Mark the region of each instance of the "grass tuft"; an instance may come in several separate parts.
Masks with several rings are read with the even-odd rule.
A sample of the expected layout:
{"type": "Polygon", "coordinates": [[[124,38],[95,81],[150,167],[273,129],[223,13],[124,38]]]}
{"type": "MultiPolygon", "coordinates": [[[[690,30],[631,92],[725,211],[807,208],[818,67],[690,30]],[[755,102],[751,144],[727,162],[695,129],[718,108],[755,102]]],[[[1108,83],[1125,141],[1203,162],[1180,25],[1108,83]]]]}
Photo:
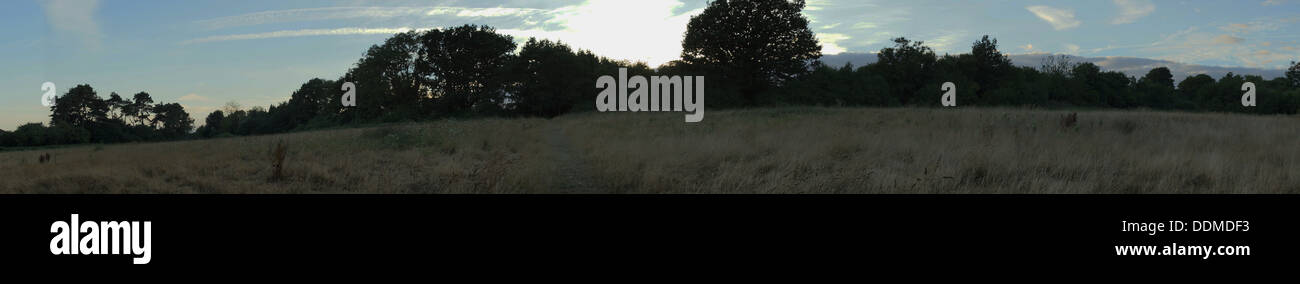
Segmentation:
{"type": "Polygon", "coordinates": [[[282,140],[275,145],[275,146],[271,152],[272,174],[271,181],[278,181],[283,180],[285,176],[284,172],[285,160],[287,153],[287,148],[282,140]]]}

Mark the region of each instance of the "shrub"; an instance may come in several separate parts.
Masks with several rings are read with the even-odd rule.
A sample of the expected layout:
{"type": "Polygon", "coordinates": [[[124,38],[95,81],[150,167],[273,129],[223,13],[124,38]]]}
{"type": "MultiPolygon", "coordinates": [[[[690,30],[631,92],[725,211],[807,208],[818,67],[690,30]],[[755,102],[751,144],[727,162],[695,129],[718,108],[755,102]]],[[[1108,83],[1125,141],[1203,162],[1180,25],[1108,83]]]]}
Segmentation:
{"type": "Polygon", "coordinates": [[[1078,117],[1077,113],[1071,113],[1064,116],[1060,119],[1060,124],[1063,129],[1071,129],[1076,127],[1078,123],[1078,117]]]}

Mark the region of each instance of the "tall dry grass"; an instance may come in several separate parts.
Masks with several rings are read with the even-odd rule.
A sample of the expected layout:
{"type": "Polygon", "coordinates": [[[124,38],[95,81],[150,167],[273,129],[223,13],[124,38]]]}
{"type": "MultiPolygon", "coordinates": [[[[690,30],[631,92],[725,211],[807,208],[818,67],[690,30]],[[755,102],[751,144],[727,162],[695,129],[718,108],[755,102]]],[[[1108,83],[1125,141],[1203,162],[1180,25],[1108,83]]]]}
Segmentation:
{"type": "Polygon", "coordinates": [[[298,133],[291,134],[163,143],[114,145],[36,151],[0,153],[0,192],[9,193],[504,193],[545,187],[547,166],[538,154],[543,146],[530,139],[545,121],[534,119],[486,119],[298,133]],[[39,164],[35,158],[46,151],[54,157],[51,163],[39,164]],[[277,150],[283,151],[283,160],[277,163],[277,150]],[[283,173],[277,178],[276,166],[281,164],[283,173]],[[284,148],[276,148],[283,141],[284,148]]]}
{"type": "Polygon", "coordinates": [[[1298,117],[1115,111],[1079,112],[1073,123],[1062,123],[1067,112],[1011,109],[778,108],[713,112],[701,123],[683,124],[680,113],[585,113],[553,119],[484,119],[168,143],[116,145],[0,153],[0,192],[11,193],[1300,193],[1300,173],[1290,168],[1300,163],[1300,152],[1294,141],[1300,134],[1298,117]],[[276,143],[285,142],[281,178],[275,177],[276,143]],[[38,156],[49,153],[52,162],[39,164],[38,156]]]}
{"type": "Polygon", "coordinates": [[[1295,117],[1117,111],[1083,112],[1069,126],[1061,123],[1067,112],[1007,109],[854,109],[792,108],[717,112],[700,124],[681,124],[678,115],[589,114],[564,120],[582,146],[605,186],[613,192],[658,193],[1300,193],[1300,151],[1295,142],[1300,135],[1300,120],[1295,117]]]}

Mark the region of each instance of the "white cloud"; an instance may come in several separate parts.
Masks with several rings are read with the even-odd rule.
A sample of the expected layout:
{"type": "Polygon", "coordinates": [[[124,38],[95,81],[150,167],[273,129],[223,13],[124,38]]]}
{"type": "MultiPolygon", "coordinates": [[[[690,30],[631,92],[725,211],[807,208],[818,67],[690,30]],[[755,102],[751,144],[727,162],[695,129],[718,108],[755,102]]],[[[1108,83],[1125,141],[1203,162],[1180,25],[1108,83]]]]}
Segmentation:
{"type": "Polygon", "coordinates": [[[701,13],[704,8],[678,13],[672,12],[684,4],[675,0],[647,0],[635,1],[613,0],[590,0],[580,5],[565,7],[552,11],[555,17],[545,22],[562,28],[557,30],[546,30],[538,28],[522,29],[497,29],[498,32],[522,38],[533,37],[560,40],[577,48],[590,50],[599,55],[614,58],[642,61],[652,66],[657,66],[680,58],[682,37],[691,16],[701,13]]]}
{"type": "Polygon", "coordinates": [[[1148,15],[1155,11],[1156,6],[1148,0],[1113,0],[1114,4],[1120,9],[1120,15],[1113,20],[1111,24],[1125,24],[1132,23],[1139,19],[1148,15]]]}
{"type": "Polygon", "coordinates": [[[1266,0],[1261,3],[1262,6],[1275,6],[1284,4],[1288,1],[1284,0],[1266,0]]]}
{"type": "Polygon", "coordinates": [[[1025,8],[1033,13],[1039,18],[1049,23],[1056,30],[1064,30],[1074,28],[1080,26],[1081,22],[1075,18],[1074,11],[1067,9],[1061,9],[1045,6],[1030,6],[1025,8]]]}
{"type": "Polygon", "coordinates": [[[848,50],[838,44],[841,41],[850,39],[851,37],[847,35],[834,33],[818,33],[816,35],[819,42],[823,47],[821,51],[824,55],[833,54],[840,54],[848,50]]]}
{"type": "Polygon", "coordinates": [[[46,0],[42,2],[47,22],[54,31],[67,35],[79,38],[84,44],[92,48],[97,48],[103,36],[94,15],[99,6],[99,0],[46,0]]]}
{"type": "Polygon", "coordinates": [[[1023,46],[1020,46],[1021,49],[1025,50],[1025,52],[1033,52],[1034,50],[1034,46],[1031,44],[1027,44],[1023,46]]]}
{"type": "Polygon", "coordinates": [[[339,35],[359,35],[382,34],[395,34],[413,30],[407,27],[395,28],[363,28],[351,27],[353,28],[319,29],[287,30],[260,33],[240,34],[213,36],[189,40],[180,43],[183,44],[189,44],[213,42],[226,41],[264,39],[291,37],[316,36],[339,35]]]}

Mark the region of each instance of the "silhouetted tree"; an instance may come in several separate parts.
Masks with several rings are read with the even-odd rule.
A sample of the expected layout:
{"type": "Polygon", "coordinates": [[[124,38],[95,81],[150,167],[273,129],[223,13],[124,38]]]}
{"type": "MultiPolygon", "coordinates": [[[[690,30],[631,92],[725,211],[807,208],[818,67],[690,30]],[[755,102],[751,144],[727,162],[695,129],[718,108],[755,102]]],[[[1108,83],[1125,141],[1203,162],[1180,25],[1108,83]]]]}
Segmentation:
{"type": "Polygon", "coordinates": [[[53,143],[47,139],[47,130],[45,126],[39,123],[28,123],[18,127],[13,134],[15,146],[33,146],[52,145],[57,143],[53,143]]]}
{"type": "Polygon", "coordinates": [[[924,45],[922,41],[913,42],[901,37],[893,40],[895,46],[884,48],[879,52],[877,65],[891,87],[891,94],[902,104],[914,103],[913,97],[924,88],[924,92],[937,91],[939,86],[925,86],[934,74],[937,59],[933,49],[924,45]]]}
{"type": "Polygon", "coordinates": [[[1141,104],[1145,106],[1156,108],[1172,108],[1175,90],[1173,75],[1167,67],[1158,67],[1148,72],[1144,77],[1139,80],[1139,84],[1142,95],[1141,104]]]}
{"type": "Polygon", "coordinates": [[[83,84],[72,88],[65,95],[56,98],[56,105],[51,107],[51,118],[52,126],[68,125],[73,127],[84,128],[90,127],[93,123],[105,120],[108,112],[108,104],[98,96],[92,87],[88,85],[83,84]]]}
{"type": "Polygon", "coordinates": [[[29,123],[20,126],[13,132],[9,134],[8,143],[12,143],[12,146],[39,146],[73,144],[78,144],[91,142],[89,132],[85,129],[71,126],[66,124],[57,126],[46,127],[39,123],[29,123]]]}
{"type": "Polygon", "coordinates": [[[193,128],[194,121],[179,103],[165,103],[154,106],[154,122],[162,127],[158,131],[160,135],[166,138],[173,139],[182,137],[190,132],[193,128]]]}
{"type": "Polygon", "coordinates": [[[1229,72],[1219,79],[1214,88],[1210,88],[1202,91],[1201,94],[1204,98],[1204,104],[1208,110],[1215,111],[1234,111],[1241,107],[1240,101],[1241,87],[1247,80],[1242,76],[1229,72]]]}
{"type": "Polygon", "coordinates": [[[811,72],[792,81],[784,87],[786,93],[777,103],[801,105],[844,106],[859,106],[863,105],[878,106],[897,105],[890,96],[888,84],[880,74],[869,67],[855,68],[849,63],[836,69],[816,61],[811,72]]]}
{"type": "Polygon", "coordinates": [[[982,96],[984,90],[991,90],[999,87],[999,83],[1013,68],[1012,63],[1008,57],[997,49],[998,41],[995,39],[990,40],[989,36],[985,35],[982,39],[973,43],[971,54],[975,68],[973,73],[966,73],[968,77],[974,80],[981,88],[977,95],[982,96]]]}
{"type": "MultiPolygon", "coordinates": [[[[371,46],[365,54],[347,74],[340,78],[340,82],[352,82],[356,85],[357,107],[342,108],[340,103],[332,104],[335,110],[330,113],[337,113],[339,121],[368,120],[383,119],[391,122],[406,119],[413,119],[429,112],[432,101],[431,80],[427,74],[417,72],[417,55],[425,49],[421,39],[424,33],[415,31],[397,34],[387,40],[381,45],[371,46]]],[[[342,90],[336,90],[338,95],[341,99],[342,90]]]]}
{"type": "MultiPolygon", "coordinates": [[[[273,126],[271,122],[271,116],[267,109],[260,107],[254,107],[247,111],[245,117],[232,126],[233,129],[231,133],[238,135],[248,135],[274,133],[273,126]]],[[[228,117],[228,121],[233,120],[228,117]]]]}
{"type": "Polygon", "coordinates": [[[338,108],[337,100],[333,98],[342,94],[339,85],[335,81],[316,78],[305,83],[291,95],[290,100],[281,106],[278,110],[283,113],[281,125],[287,131],[302,126],[315,119],[329,120],[329,111],[338,108]]]}
{"type": "Polygon", "coordinates": [[[945,54],[932,64],[931,71],[922,78],[918,78],[917,82],[923,82],[919,85],[915,85],[920,89],[908,94],[912,97],[907,98],[909,104],[918,105],[939,106],[941,97],[945,92],[939,88],[945,83],[951,82],[957,85],[957,96],[961,98],[959,102],[964,105],[986,104],[983,94],[988,93],[991,89],[973,79],[981,72],[977,58],[970,54],[953,55],[945,54]]]}
{"type": "MultiPolygon", "coordinates": [[[[1292,97],[1288,92],[1291,88],[1289,79],[1280,77],[1270,80],[1265,80],[1262,76],[1254,75],[1247,75],[1244,79],[1249,82],[1254,82],[1256,85],[1256,100],[1257,106],[1250,108],[1237,107],[1236,111],[1250,113],[1273,114],[1292,114],[1296,113],[1297,105],[1300,105],[1300,98],[1292,97]]],[[[1240,97],[1241,92],[1231,93],[1236,97],[1240,97]]]]}
{"type": "Polygon", "coordinates": [[[418,73],[431,75],[436,81],[432,96],[436,99],[437,111],[449,115],[465,115],[472,111],[493,112],[499,113],[505,98],[503,87],[505,68],[512,58],[516,45],[511,36],[496,33],[494,28],[484,26],[466,25],[441,31],[435,30],[427,32],[420,38],[424,48],[420,50],[416,68],[418,73]]]}
{"type": "Polygon", "coordinates": [[[1071,78],[1077,83],[1073,90],[1077,97],[1073,101],[1078,105],[1097,106],[1102,106],[1107,100],[1103,97],[1102,78],[1102,72],[1098,66],[1090,62],[1084,62],[1073,66],[1069,73],[1071,78]]]}
{"type": "Polygon", "coordinates": [[[1195,109],[1199,110],[1204,108],[1205,99],[1201,93],[1201,91],[1214,86],[1216,82],[1214,78],[1205,74],[1200,74],[1193,76],[1189,76],[1180,82],[1177,87],[1180,99],[1189,102],[1180,108],[1187,109],[1195,109]]]}
{"type": "Polygon", "coordinates": [[[1166,67],[1158,67],[1150,71],[1141,79],[1140,83],[1154,86],[1162,88],[1172,89],[1175,87],[1172,72],[1166,67]]]}
{"type": "Polygon", "coordinates": [[[1286,77],[1290,84],[1291,88],[1300,88],[1300,62],[1291,61],[1291,65],[1286,73],[1286,77]]]}
{"type": "Polygon", "coordinates": [[[595,92],[589,81],[597,77],[595,66],[585,65],[569,46],[561,43],[530,38],[525,44],[512,64],[509,71],[510,79],[509,88],[512,101],[510,105],[515,112],[526,115],[553,117],[567,112],[582,98],[581,94],[595,92]]]}
{"type": "Polygon", "coordinates": [[[1039,71],[1049,75],[1065,77],[1073,69],[1074,63],[1072,63],[1068,55],[1060,55],[1049,55],[1042,58],[1039,71]]]}
{"type": "Polygon", "coordinates": [[[115,92],[112,92],[109,99],[105,102],[109,105],[109,118],[115,120],[123,120],[126,114],[127,105],[131,105],[129,101],[125,100],[119,95],[115,92]]]}
{"type": "Polygon", "coordinates": [[[127,112],[127,116],[131,118],[134,123],[132,125],[143,126],[153,126],[151,115],[153,112],[153,106],[155,102],[149,94],[145,92],[141,92],[134,95],[132,103],[123,109],[127,112]]]}
{"type": "Polygon", "coordinates": [[[1135,79],[1121,72],[1115,71],[1107,71],[1101,73],[1099,77],[1099,84],[1096,85],[1100,93],[1104,98],[1103,106],[1108,105],[1112,107],[1123,108],[1129,108],[1139,106],[1138,95],[1133,87],[1137,84],[1135,79]]]}
{"type": "Polygon", "coordinates": [[[808,72],[810,63],[821,56],[821,48],[812,32],[808,27],[808,21],[801,12],[805,5],[803,0],[719,0],[710,2],[701,14],[692,17],[687,26],[687,31],[682,43],[683,49],[682,58],[686,63],[707,68],[710,75],[723,75],[707,84],[732,84],[740,93],[743,104],[751,105],[757,103],[756,96],[772,87],[779,86],[787,80],[808,72]]]}
{"type": "Polygon", "coordinates": [[[216,110],[209,114],[205,119],[205,125],[199,129],[202,129],[196,132],[205,137],[212,137],[218,134],[222,133],[222,125],[225,118],[224,112],[220,110],[216,110]]]}

